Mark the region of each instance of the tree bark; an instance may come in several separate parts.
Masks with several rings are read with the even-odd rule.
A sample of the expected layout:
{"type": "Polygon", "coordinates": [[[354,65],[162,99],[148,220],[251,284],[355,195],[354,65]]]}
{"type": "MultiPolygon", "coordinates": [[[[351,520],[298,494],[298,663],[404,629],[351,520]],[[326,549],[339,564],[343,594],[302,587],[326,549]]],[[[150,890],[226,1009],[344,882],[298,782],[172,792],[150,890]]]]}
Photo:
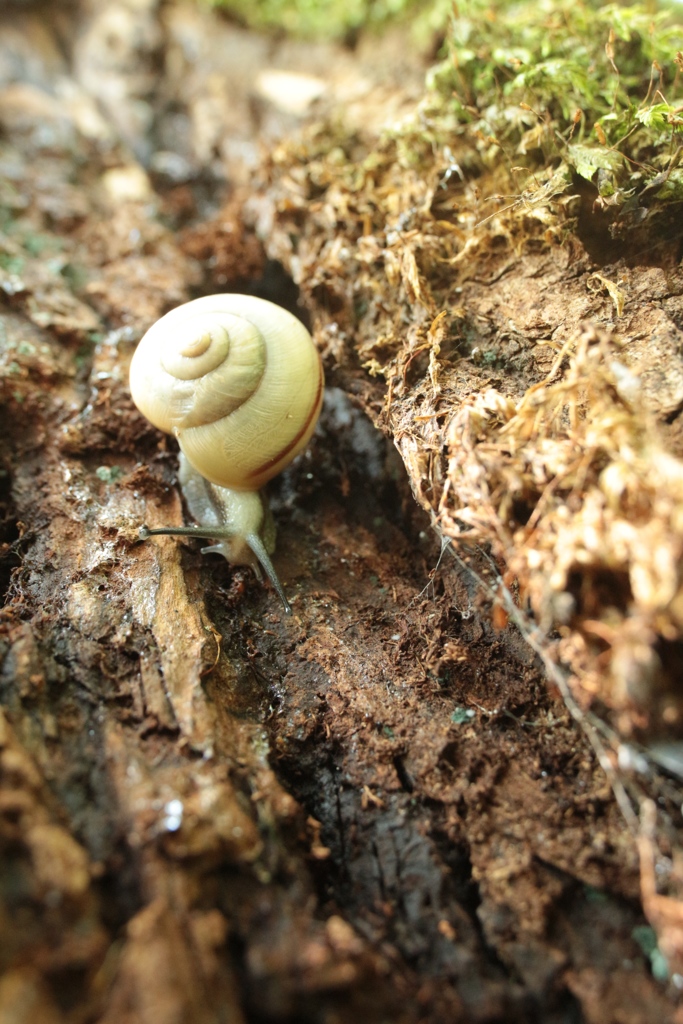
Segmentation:
{"type": "MultiPolygon", "coordinates": [[[[293,139],[305,118],[256,83],[263,66],[309,71],[343,84],[377,67],[369,93],[348,104],[348,120],[373,125],[415,102],[424,70],[419,54],[391,69],[396,38],[353,55],[329,45],[272,44],[188,3],[129,2],[5,10],[0,25],[0,183],[3,221],[0,245],[1,558],[3,605],[0,623],[0,1018],[13,1024],[157,1024],[272,1021],[331,1022],[660,1021],[675,1020],[675,992],[655,980],[641,891],[637,846],[590,744],[551,683],[537,651],[490,599],[501,565],[473,545],[463,565],[443,550],[426,513],[431,495],[414,493],[425,455],[386,409],[384,388],[339,341],[347,306],[334,314],[334,280],[303,280],[296,253],[285,251],[300,210],[283,204],[274,139],[293,139]],[[249,573],[201,556],[195,544],[164,537],[140,543],[139,526],[182,525],[184,512],[175,481],[175,444],[148,425],[131,403],[126,372],[136,342],[154,318],[197,293],[240,288],[274,297],[307,319],[324,354],[329,387],[321,424],[308,452],[272,486],[271,498],[279,528],[276,562],[295,612],[287,618],[273,593],[249,573]]],[[[503,294],[518,321],[533,329],[535,281],[553,279],[558,305],[570,301],[577,266],[554,252],[503,294]]],[[[468,300],[482,317],[492,292],[476,284],[468,300]]],[[[528,386],[539,367],[520,360],[514,372],[528,386]]],[[[654,272],[636,267],[633,287],[646,290],[654,272]]],[[[674,782],[659,795],[674,802],[674,782]]]]}

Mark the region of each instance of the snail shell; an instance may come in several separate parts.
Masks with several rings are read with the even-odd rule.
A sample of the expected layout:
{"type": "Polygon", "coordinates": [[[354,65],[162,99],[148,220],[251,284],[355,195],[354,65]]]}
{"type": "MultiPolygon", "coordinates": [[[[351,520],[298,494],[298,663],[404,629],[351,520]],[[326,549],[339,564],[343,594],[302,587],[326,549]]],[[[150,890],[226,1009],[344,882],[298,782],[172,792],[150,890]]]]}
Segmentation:
{"type": "Polygon", "coordinates": [[[257,490],[280,471],[305,447],[314,429],[322,402],[324,381],[320,359],[307,330],[294,315],[268,301],[238,294],[219,294],[195,299],[167,313],[148,330],[137,347],[131,364],[130,383],[133,400],[142,413],[157,427],[176,436],[190,464],[211,483],[236,490],[257,490]]]}

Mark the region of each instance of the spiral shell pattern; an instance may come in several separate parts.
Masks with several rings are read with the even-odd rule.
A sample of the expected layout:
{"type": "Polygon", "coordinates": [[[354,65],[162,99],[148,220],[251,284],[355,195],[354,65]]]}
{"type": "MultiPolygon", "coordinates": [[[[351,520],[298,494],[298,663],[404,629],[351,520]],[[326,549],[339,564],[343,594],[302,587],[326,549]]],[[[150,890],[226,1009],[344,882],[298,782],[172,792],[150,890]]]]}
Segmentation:
{"type": "Polygon", "coordinates": [[[320,358],[308,332],[295,316],[266,300],[235,294],[218,294],[193,300],[167,313],[150,328],[139,343],[131,363],[130,378],[131,393],[136,406],[155,426],[177,436],[181,448],[195,469],[214,484],[242,490],[256,490],[282,470],[309,441],[320,411],[324,384],[320,358]]]}

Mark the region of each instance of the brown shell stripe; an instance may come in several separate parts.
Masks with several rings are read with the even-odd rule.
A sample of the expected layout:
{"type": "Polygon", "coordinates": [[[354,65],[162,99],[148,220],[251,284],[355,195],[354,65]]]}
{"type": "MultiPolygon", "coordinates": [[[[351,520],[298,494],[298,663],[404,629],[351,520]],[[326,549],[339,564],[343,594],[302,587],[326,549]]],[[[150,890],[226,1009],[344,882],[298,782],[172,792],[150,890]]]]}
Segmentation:
{"type": "Polygon", "coordinates": [[[300,430],[291,441],[273,457],[260,465],[259,467],[248,474],[247,479],[251,479],[257,477],[274,466],[284,458],[284,456],[296,446],[302,437],[310,427],[311,422],[318,413],[324,381],[321,366],[320,370],[318,386],[314,403],[312,405],[311,410],[304,424],[300,430]]]}

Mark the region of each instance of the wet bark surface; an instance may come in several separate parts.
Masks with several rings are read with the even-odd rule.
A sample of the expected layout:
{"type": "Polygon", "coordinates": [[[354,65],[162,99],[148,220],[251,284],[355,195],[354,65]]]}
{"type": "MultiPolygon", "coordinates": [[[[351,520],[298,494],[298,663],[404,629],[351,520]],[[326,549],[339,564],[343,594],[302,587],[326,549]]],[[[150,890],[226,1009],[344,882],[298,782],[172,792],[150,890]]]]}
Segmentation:
{"type": "MultiPolygon", "coordinates": [[[[131,403],[126,372],[136,342],[155,317],[193,295],[244,288],[297,308],[297,288],[240,216],[262,149],[297,129],[302,114],[271,103],[259,72],[300,67],[304,44],[264,41],[188,4],[93,3],[3,11],[0,27],[0,197],[3,215],[0,269],[1,528],[0,713],[0,1016],[6,1022],[312,1022],[617,1022],[675,1021],[675,988],[653,978],[635,844],[592,749],[547,678],[539,658],[514,625],[497,617],[485,585],[499,570],[482,549],[463,550],[465,566],[444,550],[414,498],[396,449],[370,422],[379,419],[384,396],[376,380],[327,360],[329,386],[320,426],[308,451],[270,487],[278,528],[277,567],[295,611],[291,619],[251,573],[199,555],[198,544],[166,538],[139,543],[139,526],[183,523],[174,443],[148,425],[131,403]]],[[[417,57],[396,59],[396,39],[372,53],[306,46],[307,70],[326,77],[352,120],[379,121],[413,101],[424,71],[417,57]]],[[[518,325],[537,300],[530,290],[507,294],[518,325]]],[[[553,286],[561,297],[574,288],[572,268],[554,267],[553,286]]],[[[312,301],[301,318],[320,316],[312,301]]]]}

